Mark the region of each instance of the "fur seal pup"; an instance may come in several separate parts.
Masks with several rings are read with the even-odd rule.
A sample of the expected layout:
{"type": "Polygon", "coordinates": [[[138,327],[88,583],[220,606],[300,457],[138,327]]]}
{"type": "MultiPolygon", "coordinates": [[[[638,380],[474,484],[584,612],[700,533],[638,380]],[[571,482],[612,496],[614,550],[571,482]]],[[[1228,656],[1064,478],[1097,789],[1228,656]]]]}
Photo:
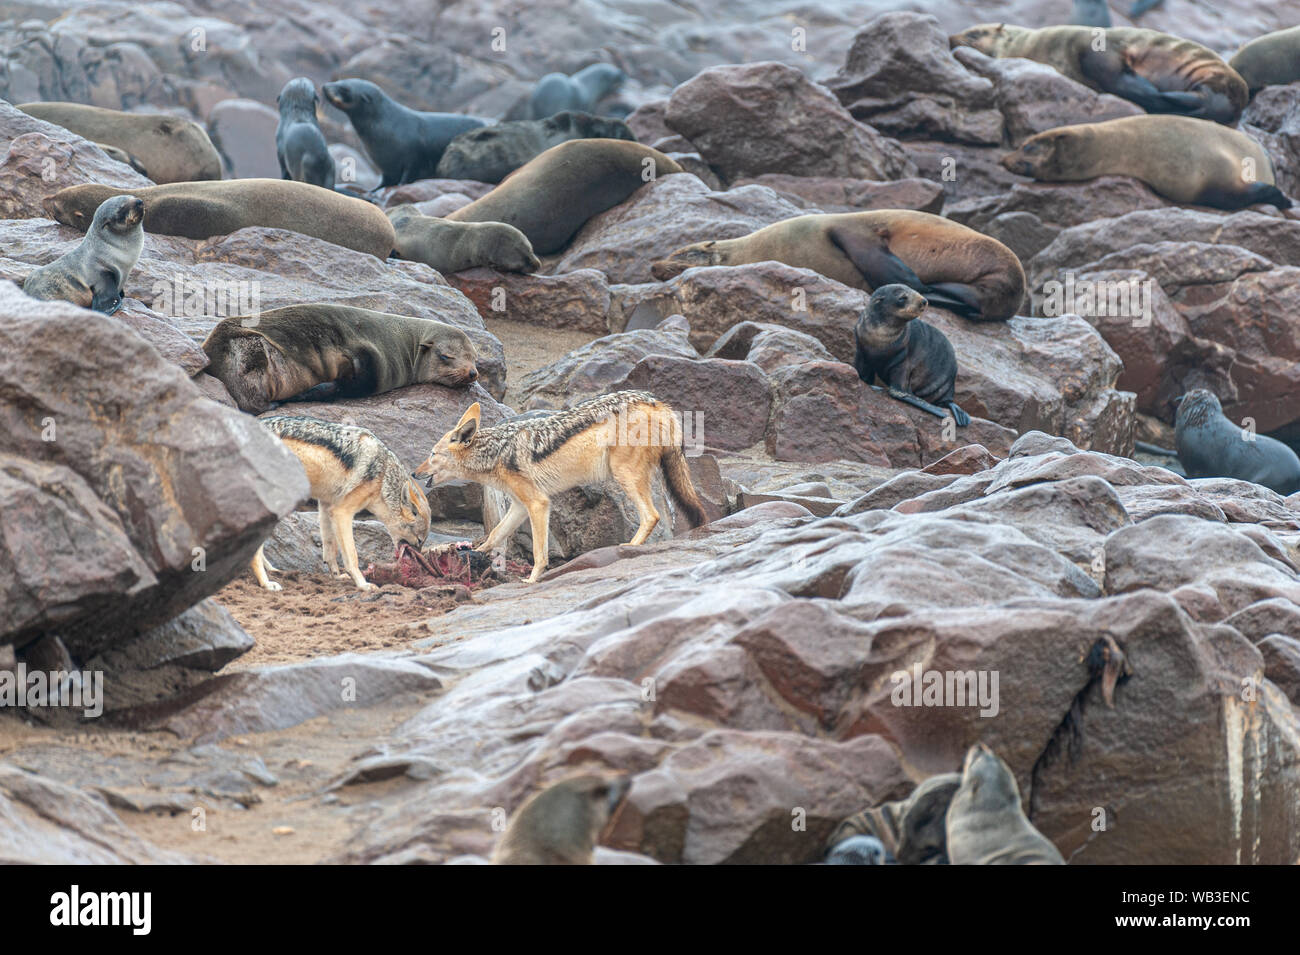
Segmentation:
{"type": "Polygon", "coordinates": [[[1096,44],[1096,30],[1083,26],[1061,26],[1033,29],[1004,24],[989,23],[975,26],[950,37],[950,47],[970,46],[992,57],[1022,57],[1044,63],[1087,87],[1130,100],[1150,113],[1175,113],[1235,126],[1249,99],[1247,84],[1219,55],[1198,43],[1152,30],[1123,27],[1106,29],[1103,44],[1096,44]]]}
{"type": "Polygon", "coordinates": [[[132,194],[108,198],[97,209],[87,233],[79,245],[53,262],[32,272],[23,283],[23,292],[34,298],[45,300],[59,299],[111,315],[120,308],[125,280],[137,262],[143,245],[143,201],[132,194]]]}
{"type": "Polygon", "coordinates": [[[1022,265],[1014,253],[999,241],[951,220],[918,211],[880,210],[869,212],[807,215],[784,220],[737,239],[707,241],[686,246],[652,265],[652,274],[662,282],[690,268],[775,261],[794,267],[807,268],[847,285],[870,292],[884,285],[899,283],[922,293],[931,303],[978,321],[1003,321],[1015,315],[1025,297],[1026,281],[1022,265]]]}
{"type": "Polygon", "coordinates": [[[542,119],[565,110],[591,112],[599,101],[620,87],[626,81],[626,73],[612,64],[596,63],[586,67],[571,76],[558,72],[545,75],[539,80],[530,97],[529,112],[533,119],[542,119]]]}
{"type": "Polygon", "coordinates": [[[82,230],[100,204],[110,196],[131,193],[144,200],[144,227],[147,232],[199,239],[225,235],[253,226],[294,231],[386,259],[395,245],[395,232],[387,217],[374,204],[300,182],[271,179],[241,179],[220,181],[175,183],[132,190],[86,183],[66,188],[43,200],[46,209],[59,222],[82,230]]]}
{"type": "Polygon", "coordinates": [[[1189,478],[1227,477],[1259,484],[1285,496],[1300,490],[1300,458],[1287,444],[1265,435],[1248,432],[1224,415],[1218,398],[1206,389],[1195,389],[1185,394],[1179,401],[1175,427],[1175,443],[1179,459],[1189,478]]]}
{"type": "Polygon", "coordinates": [[[499,865],[593,865],[595,845],[629,790],[630,782],[625,776],[612,779],[589,774],[559,782],[530,797],[512,816],[505,832],[493,852],[491,863],[499,865]]]}
{"type": "Polygon", "coordinates": [[[969,426],[970,418],[954,401],[954,386],[957,370],[955,351],[943,332],[919,319],[928,304],[920,293],[900,284],[882,286],[873,292],[854,329],[855,349],[854,366],[863,382],[871,386],[877,376],[886,384],[890,396],[941,418],[946,418],[949,408],[958,427],[969,426]]]}
{"type": "Polygon", "coordinates": [[[1284,210],[1293,204],[1276,186],[1271,160],[1261,144],[1244,133],[1202,120],[1177,116],[1142,115],[1056,128],[1034,135],[1000,161],[1005,168],[1016,174],[1047,182],[1081,181],[1108,175],[1129,176],[1140,180],[1171,201],[1234,210],[1257,204],[1270,204],[1284,210]],[[1257,181],[1245,181],[1244,169],[1252,169],[1257,181]]]}
{"type": "Polygon", "coordinates": [[[988,746],[978,742],[969,749],[964,762],[961,785],[953,797],[946,814],[946,844],[951,865],[1065,865],[1064,860],[1054,845],[1035,829],[1022,810],[1017,782],[1007,766],[988,746]]]}
{"type": "Polygon", "coordinates": [[[148,177],[158,184],[221,179],[222,173],[221,157],[202,126],[174,115],[151,113],[132,113],[69,102],[34,102],[17,107],[27,114],[62,127],[93,142],[117,147],[137,159],[148,177]]]}
{"type": "Polygon", "coordinates": [[[893,857],[902,865],[945,865],[949,863],[946,845],[946,816],[950,802],[961,784],[961,774],[949,773],[930,777],[917,786],[906,799],[886,803],[851,816],[839,824],[828,841],[832,852],[856,835],[864,834],[873,837],[883,845],[887,856],[893,857]]]}
{"type": "Polygon", "coordinates": [[[225,318],[215,326],[201,346],[211,362],[208,373],[221,380],[241,410],[258,415],[277,403],[289,400],[328,400],[377,394],[410,384],[432,383],[464,388],[478,377],[475,349],[464,331],[440,322],[333,304],[302,304],[263,311],[254,316],[225,318]]]}
{"type": "Polygon", "coordinates": [[[512,172],[546,150],[567,141],[595,138],[635,141],[636,137],[624,121],[613,119],[602,119],[583,112],[563,111],[542,119],[505,122],[459,134],[448,146],[438,165],[437,174],[438,178],[472,180],[498,184],[512,172]]]}
{"type": "Polygon", "coordinates": [[[1229,60],[1229,64],[1243,77],[1253,95],[1258,90],[1269,85],[1286,85],[1300,81],[1300,26],[1269,33],[1248,42],[1229,60]]]}
{"type": "Polygon", "coordinates": [[[470,222],[503,222],[518,228],[528,239],[537,255],[548,255],[562,250],[588,219],[626,200],[630,195],[650,181],[664,175],[684,172],[683,168],[666,155],[640,143],[606,139],[583,139],[566,142],[547,150],[515,171],[491,192],[446,216],[448,220],[470,222]]]}
{"type": "Polygon", "coordinates": [[[335,164],[318,123],[316,110],[318,99],[313,83],[307,77],[299,77],[288,82],[277,97],[280,118],[276,133],[276,151],[283,178],[306,183],[333,190],[335,185],[335,164]]]}
{"type": "Polygon", "coordinates": [[[482,266],[505,272],[534,273],[540,268],[540,263],[526,237],[513,226],[497,222],[454,222],[441,218],[421,215],[414,205],[404,204],[385,211],[396,230],[395,253],[402,258],[425,263],[444,275],[482,266]]]}
{"type": "Polygon", "coordinates": [[[1111,16],[1106,0],[1074,0],[1069,24],[1074,25],[1092,27],[1110,28],[1112,24],[1111,16]]]}
{"type": "Polygon", "coordinates": [[[396,102],[374,83],[358,79],[347,79],[324,84],[321,89],[325,99],[348,116],[367,153],[382,173],[381,188],[435,177],[438,164],[447,145],[460,133],[487,125],[487,120],[461,114],[416,111],[396,102]]]}

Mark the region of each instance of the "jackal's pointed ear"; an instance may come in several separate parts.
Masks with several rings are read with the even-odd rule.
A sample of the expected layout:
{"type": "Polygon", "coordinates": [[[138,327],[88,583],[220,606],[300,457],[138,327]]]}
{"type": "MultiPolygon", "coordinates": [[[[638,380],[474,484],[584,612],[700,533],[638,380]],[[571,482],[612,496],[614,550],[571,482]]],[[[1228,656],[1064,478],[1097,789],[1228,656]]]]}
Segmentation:
{"type": "Polygon", "coordinates": [[[466,411],[452,432],[452,441],[458,443],[466,443],[472,439],[478,428],[481,414],[481,409],[479,403],[475,402],[466,411]]]}

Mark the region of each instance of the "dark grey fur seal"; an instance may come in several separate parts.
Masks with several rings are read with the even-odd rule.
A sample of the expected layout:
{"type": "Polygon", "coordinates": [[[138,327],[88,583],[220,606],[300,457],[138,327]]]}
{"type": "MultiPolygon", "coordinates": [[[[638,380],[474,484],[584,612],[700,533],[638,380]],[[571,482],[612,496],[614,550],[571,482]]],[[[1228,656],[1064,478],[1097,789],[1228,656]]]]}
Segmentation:
{"type": "Polygon", "coordinates": [[[108,314],[116,312],[121,306],[122,290],[128,275],[137,263],[143,244],[144,202],[133,194],[107,198],[98,206],[86,235],[76,248],[30,274],[23,283],[23,291],[31,297],[44,300],[64,300],[108,314]]]}
{"type": "Polygon", "coordinates": [[[1112,27],[1112,20],[1106,0],[1074,0],[1072,13],[1068,23],[1074,25],[1108,28],[1112,27]]]}
{"type": "Polygon", "coordinates": [[[348,116],[368,154],[382,173],[381,188],[434,177],[441,157],[448,144],[460,133],[487,125],[487,120],[462,114],[415,111],[394,101],[377,84],[361,79],[347,79],[324,84],[321,89],[325,99],[348,116]]]}
{"type": "Polygon", "coordinates": [[[421,215],[415,205],[405,204],[385,211],[396,231],[395,253],[402,258],[425,263],[444,275],[478,267],[486,267],[505,272],[534,273],[540,268],[540,263],[523,233],[513,226],[499,222],[457,222],[435,217],[421,215]]]}
{"type": "Polygon", "coordinates": [[[961,785],[952,799],[946,815],[946,843],[950,863],[955,865],[1064,865],[1064,859],[1054,845],[1035,828],[1023,812],[1017,783],[1008,766],[986,745],[978,742],[968,750],[964,764],[961,785]]]}
{"type": "Polygon", "coordinates": [[[1218,398],[1206,389],[1196,389],[1185,394],[1180,401],[1176,419],[1175,442],[1180,462],[1189,478],[1224,477],[1248,481],[1269,488],[1283,496],[1300,491],[1300,458],[1287,444],[1265,435],[1248,433],[1223,414],[1218,398]]]}
{"type": "Polygon", "coordinates": [[[530,98],[529,110],[533,119],[542,119],[564,110],[591,112],[600,100],[620,87],[626,79],[626,72],[610,64],[598,63],[584,68],[571,76],[559,72],[545,75],[538,82],[530,98]]]}
{"type": "Polygon", "coordinates": [[[475,349],[464,331],[440,322],[334,304],[311,304],[272,309],[250,316],[226,318],[216,325],[202,345],[211,362],[207,372],[222,381],[240,409],[257,415],[284,401],[362,397],[417,383],[432,383],[464,388],[478,377],[475,349]]]}
{"type": "Polygon", "coordinates": [[[927,306],[926,297],[902,284],[889,284],[875,290],[854,329],[855,349],[854,365],[861,379],[870,386],[877,376],[886,384],[890,396],[941,418],[947,418],[947,407],[959,427],[968,426],[971,418],[955,403],[954,392],[957,364],[954,349],[943,333],[918,318],[927,306]]]}
{"type": "Polygon", "coordinates": [[[314,85],[307,77],[298,77],[288,82],[277,98],[280,116],[276,134],[277,155],[283,178],[311,184],[333,190],[335,185],[335,164],[318,123],[316,111],[318,99],[314,85]]]}
{"type": "Polygon", "coordinates": [[[597,138],[636,141],[636,137],[625,122],[615,119],[602,119],[583,112],[563,111],[543,119],[511,121],[462,133],[449,144],[438,165],[437,174],[439,178],[482,181],[495,184],[549,148],[571,140],[597,138]]]}

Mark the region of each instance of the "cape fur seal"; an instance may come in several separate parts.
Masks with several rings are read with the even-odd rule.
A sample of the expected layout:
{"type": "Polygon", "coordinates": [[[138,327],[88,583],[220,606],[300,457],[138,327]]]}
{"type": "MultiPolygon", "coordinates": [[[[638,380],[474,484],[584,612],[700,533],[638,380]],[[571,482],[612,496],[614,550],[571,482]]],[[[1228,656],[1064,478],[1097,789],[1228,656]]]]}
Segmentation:
{"type": "Polygon", "coordinates": [[[826,856],[825,864],[832,865],[894,865],[898,862],[885,848],[880,840],[871,835],[854,835],[833,846],[826,856]]]}
{"type": "Polygon", "coordinates": [[[1056,128],[1030,137],[1018,150],[1003,157],[1001,164],[1013,173],[1048,182],[1080,181],[1108,175],[1128,176],[1141,180],[1162,196],[1176,202],[1197,204],[1233,210],[1264,202],[1286,210],[1292,202],[1276,187],[1272,164],[1266,151],[1257,141],[1243,133],[1206,121],[1187,117],[1145,115],[1056,128]],[[1243,177],[1247,170],[1257,177],[1252,183],[1243,177]]]}
{"type": "Polygon", "coordinates": [[[221,179],[222,171],[220,156],[204,129],[196,123],[170,114],[132,113],[75,103],[59,102],[36,102],[18,106],[26,114],[62,127],[93,142],[117,147],[136,159],[148,177],[158,184],[221,179]]]}
{"type": "Polygon", "coordinates": [[[1228,62],[1242,77],[1247,84],[1252,94],[1259,89],[1271,85],[1287,85],[1300,80],[1300,26],[1269,33],[1248,42],[1228,62]]]}
{"type": "Polygon", "coordinates": [[[310,79],[300,76],[288,82],[277,97],[280,118],[276,133],[276,147],[282,178],[306,183],[333,190],[335,183],[335,164],[318,123],[316,111],[318,100],[315,88],[310,79]]]}
{"type": "Polygon", "coordinates": [[[1287,445],[1269,436],[1248,432],[1224,415],[1218,398],[1206,389],[1194,389],[1180,399],[1176,419],[1175,440],[1178,456],[1189,478],[1227,477],[1259,484],[1285,496],[1300,491],[1300,457],[1287,445]]]}
{"type": "Polygon", "coordinates": [[[926,308],[926,300],[920,293],[900,284],[883,286],[873,292],[854,329],[855,347],[854,366],[864,383],[871,386],[878,375],[892,397],[941,418],[946,418],[949,408],[958,427],[968,426],[971,418],[955,403],[954,392],[957,364],[954,348],[943,333],[919,318],[926,308]]]}
{"type": "Polygon", "coordinates": [[[906,799],[886,803],[850,816],[837,826],[827,843],[833,853],[842,845],[856,836],[865,834],[879,840],[887,854],[903,865],[945,865],[949,863],[946,842],[946,815],[953,796],[961,785],[961,774],[949,773],[930,777],[917,786],[906,799]]]}
{"type": "Polygon", "coordinates": [[[528,238],[536,254],[545,255],[560,251],[590,218],[626,200],[634,191],[660,176],[685,172],[674,160],[652,148],[634,142],[606,139],[571,140],[547,150],[514,172],[491,192],[445,217],[451,220],[470,222],[503,222],[516,227],[528,238]]]}
{"type": "Polygon", "coordinates": [[[303,304],[268,310],[253,316],[225,318],[215,326],[201,346],[211,362],[207,372],[222,381],[240,409],[258,415],[277,403],[293,399],[320,400],[366,396],[421,382],[464,388],[478,377],[474,348],[465,332],[441,322],[334,304],[303,304]]]}
{"type": "Polygon", "coordinates": [[[931,303],[978,321],[1003,321],[1015,315],[1025,297],[1026,279],[1020,261],[1012,251],[997,240],[948,219],[918,211],[880,210],[868,212],[808,215],[782,220],[741,238],[709,241],[688,245],[652,265],[652,274],[662,282],[690,268],[776,261],[794,267],[807,268],[839,282],[869,292],[884,285],[899,283],[922,293],[931,303]]]}
{"type": "Polygon", "coordinates": [[[1096,29],[1084,26],[1061,26],[1033,29],[1004,24],[989,23],[975,26],[950,37],[950,47],[970,46],[992,57],[1021,57],[1044,63],[1085,86],[1130,100],[1151,113],[1175,113],[1235,126],[1249,99],[1247,83],[1219,55],[1198,43],[1152,30],[1124,27],[1106,29],[1099,43],[1096,29]]]}
{"type": "Polygon", "coordinates": [[[499,865],[593,865],[595,845],[629,790],[631,781],[624,777],[611,779],[590,774],[562,781],[529,798],[512,816],[505,832],[493,852],[492,863],[499,865]]]}
{"type": "Polygon", "coordinates": [[[968,750],[964,764],[961,785],[951,800],[946,817],[946,846],[951,865],[1065,865],[1064,860],[1054,845],[1035,829],[1022,810],[1017,782],[1007,766],[988,746],[978,742],[968,750]]]}
{"type": "Polygon", "coordinates": [[[461,114],[416,111],[396,102],[374,83],[358,79],[347,79],[324,84],[322,90],[325,99],[348,116],[367,153],[382,173],[381,188],[435,177],[438,164],[447,145],[460,133],[487,125],[486,120],[461,114]]]}
{"type": "Polygon", "coordinates": [[[116,312],[121,306],[123,289],[126,279],[138,260],[143,244],[143,201],[133,195],[122,195],[107,199],[96,210],[89,229],[79,245],[53,262],[32,272],[23,283],[23,291],[31,297],[44,300],[58,299],[108,314],[116,312]]]}
{"type": "Polygon", "coordinates": [[[131,193],[144,200],[144,229],[149,232],[200,239],[229,234],[246,227],[264,227],[294,231],[386,259],[396,243],[394,229],[386,216],[374,204],[300,182],[271,179],[243,179],[221,181],[176,183],[131,190],[88,183],[66,188],[45,199],[44,206],[58,222],[84,230],[97,206],[110,196],[131,193]]]}
{"type": "Polygon", "coordinates": [[[441,273],[454,273],[481,266],[504,272],[535,273],[541,264],[524,234],[512,226],[497,222],[454,222],[441,218],[421,215],[414,205],[405,204],[385,211],[396,230],[395,252],[402,258],[425,263],[441,273]]]}
{"type": "Polygon", "coordinates": [[[449,179],[473,180],[498,184],[512,172],[553,146],[572,140],[593,138],[635,141],[635,136],[625,122],[615,119],[602,119],[583,112],[564,111],[542,119],[505,122],[459,134],[448,146],[438,165],[437,177],[449,179]]]}
{"type": "Polygon", "coordinates": [[[586,67],[571,76],[558,72],[545,75],[539,80],[530,97],[529,112],[533,119],[542,119],[565,110],[591,112],[599,101],[621,86],[626,79],[626,72],[610,64],[598,63],[586,67]]]}

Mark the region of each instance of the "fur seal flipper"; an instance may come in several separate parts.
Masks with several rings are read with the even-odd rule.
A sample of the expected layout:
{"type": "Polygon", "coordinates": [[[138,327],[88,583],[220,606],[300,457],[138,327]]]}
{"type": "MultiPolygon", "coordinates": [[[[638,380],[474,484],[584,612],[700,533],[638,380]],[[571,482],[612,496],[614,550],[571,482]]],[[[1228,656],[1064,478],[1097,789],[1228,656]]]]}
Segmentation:
{"type": "Polygon", "coordinates": [[[44,300],[59,299],[111,315],[121,307],[123,285],[137,262],[143,245],[143,201],[134,195],[121,195],[108,198],[98,205],[85,237],[77,247],[53,262],[32,272],[23,283],[23,291],[31,297],[44,300]]]}
{"type": "Polygon", "coordinates": [[[970,424],[970,418],[954,401],[954,386],[957,370],[955,351],[943,332],[919,319],[927,304],[922,294],[901,284],[892,284],[876,289],[854,328],[855,346],[854,366],[862,380],[869,385],[879,376],[885,383],[890,396],[941,418],[946,418],[950,409],[956,424],[961,428],[970,424]]]}
{"type": "Polygon", "coordinates": [[[1023,811],[1015,777],[1005,763],[987,746],[979,742],[968,750],[964,763],[961,786],[953,797],[946,815],[947,853],[953,865],[1064,865],[1064,859],[1054,845],[1036,830],[1023,811]]]}

